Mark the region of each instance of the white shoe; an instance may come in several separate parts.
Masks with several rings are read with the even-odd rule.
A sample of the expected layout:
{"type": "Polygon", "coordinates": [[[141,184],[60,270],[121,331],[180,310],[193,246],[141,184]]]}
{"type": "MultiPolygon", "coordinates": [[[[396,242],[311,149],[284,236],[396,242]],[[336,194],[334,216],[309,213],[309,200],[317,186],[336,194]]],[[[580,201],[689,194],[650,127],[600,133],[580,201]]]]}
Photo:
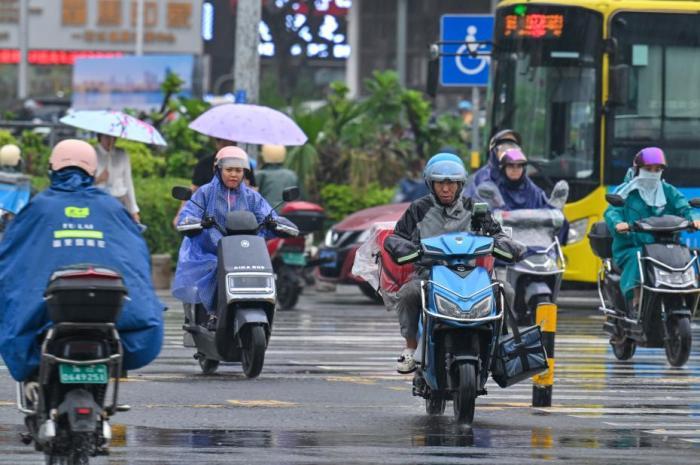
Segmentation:
{"type": "Polygon", "coordinates": [[[403,351],[401,355],[398,359],[396,368],[399,373],[404,374],[413,373],[416,369],[416,362],[414,358],[414,350],[408,348],[403,351]]]}

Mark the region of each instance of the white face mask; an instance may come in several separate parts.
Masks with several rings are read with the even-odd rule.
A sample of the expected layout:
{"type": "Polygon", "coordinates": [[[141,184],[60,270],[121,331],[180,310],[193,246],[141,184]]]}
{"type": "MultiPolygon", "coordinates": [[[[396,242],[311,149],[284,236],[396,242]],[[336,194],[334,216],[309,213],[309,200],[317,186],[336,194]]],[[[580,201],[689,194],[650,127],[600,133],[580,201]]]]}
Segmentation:
{"type": "Polygon", "coordinates": [[[638,176],[638,184],[642,189],[649,190],[655,190],[659,186],[661,179],[662,171],[652,172],[644,169],[640,169],[638,176]]]}

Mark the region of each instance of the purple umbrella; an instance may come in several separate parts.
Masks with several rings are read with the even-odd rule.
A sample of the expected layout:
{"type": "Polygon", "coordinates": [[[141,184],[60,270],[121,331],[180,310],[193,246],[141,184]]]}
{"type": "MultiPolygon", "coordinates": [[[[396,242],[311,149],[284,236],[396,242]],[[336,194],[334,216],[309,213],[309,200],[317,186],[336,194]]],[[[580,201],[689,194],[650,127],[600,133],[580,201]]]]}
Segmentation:
{"type": "Polygon", "coordinates": [[[302,145],[307,141],[307,137],[295,122],[288,116],[276,110],[263,106],[247,104],[223,104],[211,108],[193,121],[189,126],[193,130],[209,136],[237,142],[253,144],[302,145]]]}

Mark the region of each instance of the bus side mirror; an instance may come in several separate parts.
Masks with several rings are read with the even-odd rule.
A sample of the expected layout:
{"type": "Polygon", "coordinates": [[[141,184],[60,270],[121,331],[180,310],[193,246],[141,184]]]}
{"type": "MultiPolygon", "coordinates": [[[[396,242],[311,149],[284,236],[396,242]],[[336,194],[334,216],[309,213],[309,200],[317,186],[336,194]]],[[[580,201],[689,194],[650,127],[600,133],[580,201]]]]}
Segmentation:
{"type": "Polygon", "coordinates": [[[428,62],[427,75],[426,94],[433,98],[436,98],[439,75],[439,45],[433,43],[430,47],[430,54],[428,62]]]}
{"type": "Polygon", "coordinates": [[[610,90],[608,98],[608,104],[619,106],[625,105],[628,101],[629,93],[629,76],[630,66],[625,64],[621,64],[619,65],[615,65],[610,68],[611,77],[610,78],[610,90]]]}

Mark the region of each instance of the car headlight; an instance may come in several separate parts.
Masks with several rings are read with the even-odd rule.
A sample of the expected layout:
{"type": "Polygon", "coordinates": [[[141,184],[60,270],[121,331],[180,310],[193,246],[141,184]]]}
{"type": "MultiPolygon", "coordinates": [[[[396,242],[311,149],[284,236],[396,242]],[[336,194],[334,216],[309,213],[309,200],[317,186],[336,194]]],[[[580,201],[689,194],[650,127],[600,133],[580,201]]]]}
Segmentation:
{"type": "Polygon", "coordinates": [[[569,226],[569,229],[567,237],[567,245],[573,244],[581,241],[585,236],[589,222],[589,218],[584,218],[579,220],[571,222],[569,226]]]}
{"type": "Polygon", "coordinates": [[[275,288],[274,277],[270,274],[255,275],[251,274],[232,274],[227,277],[228,290],[229,294],[267,294],[275,292],[275,288]]]}
{"type": "Polygon", "coordinates": [[[332,247],[335,242],[337,238],[337,234],[332,227],[327,232],[324,239],[324,245],[327,247],[332,247]]]}
{"type": "Polygon", "coordinates": [[[655,267],[654,269],[654,273],[656,281],[662,284],[673,286],[686,286],[694,284],[696,280],[695,270],[691,267],[682,272],[674,272],[655,267]]]}

